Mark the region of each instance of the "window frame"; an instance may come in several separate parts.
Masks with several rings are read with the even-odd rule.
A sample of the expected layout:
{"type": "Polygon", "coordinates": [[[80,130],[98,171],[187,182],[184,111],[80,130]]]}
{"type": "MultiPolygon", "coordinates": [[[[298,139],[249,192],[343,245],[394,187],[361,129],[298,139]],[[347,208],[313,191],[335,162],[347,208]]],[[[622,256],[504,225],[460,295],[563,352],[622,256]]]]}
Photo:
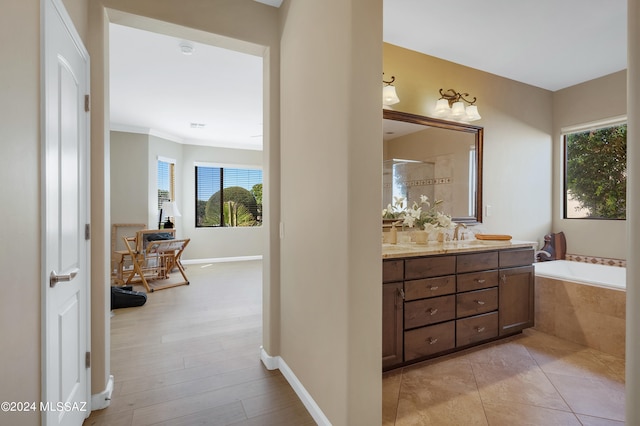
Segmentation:
{"type": "Polygon", "coordinates": [[[626,220],[626,213],[624,218],[588,217],[567,217],[568,207],[568,200],[567,196],[568,190],[567,167],[568,162],[567,149],[567,136],[571,134],[578,133],[605,128],[619,126],[628,124],[627,115],[622,115],[609,118],[561,128],[561,161],[562,195],[562,220],[589,220],[622,221],[626,220]]]}
{"type": "MultiPolygon", "coordinates": [[[[228,226],[224,225],[223,215],[221,218],[221,223],[218,225],[198,225],[198,175],[198,167],[217,168],[221,170],[220,190],[224,193],[224,169],[249,170],[259,170],[261,173],[261,183],[264,189],[264,168],[260,165],[236,164],[225,163],[203,162],[194,162],[194,199],[195,204],[194,209],[194,226],[199,229],[238,228],[239,226],[228,226]]],[[[241,226],[239,228],[259,228],[263,226],[263,221],[259,219],[259,225],[249,226],[241,226]]],[[[224,195],[221,195],[220,205],[221,216],[223,214],[224,195]]]]}
{"type": "Polygon", "coordinates": [[[156,195],[158,211],[162,208],[162,202],[159,195],[160,187],[159,183],[160,167],[159,163],[161,162],[169,164],[168,172],[169,196],[169,201],[176,201],[176,160],[166,157],[161,156],[157,156],[156,163],[156,195]]]}

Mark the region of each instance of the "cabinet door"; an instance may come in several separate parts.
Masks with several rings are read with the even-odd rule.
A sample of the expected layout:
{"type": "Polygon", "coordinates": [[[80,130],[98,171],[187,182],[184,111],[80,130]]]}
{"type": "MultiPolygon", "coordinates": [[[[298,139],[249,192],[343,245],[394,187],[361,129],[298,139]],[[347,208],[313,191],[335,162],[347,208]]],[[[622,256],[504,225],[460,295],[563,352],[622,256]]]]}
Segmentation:
{"type": "Polygon", "coordinates": [[[383,284],[383,304],[382,327],[383,331],[382,342],[382,361],[383,369],[387,369],[403,362],[403,282],[383,284]]]}
{"type": "Polygon", "coordinates": [[[534,325],[534,271],[533,266],[526,266],[500,270],[499,299],[499,314],[500,336],[512,334],[534,325]]]}

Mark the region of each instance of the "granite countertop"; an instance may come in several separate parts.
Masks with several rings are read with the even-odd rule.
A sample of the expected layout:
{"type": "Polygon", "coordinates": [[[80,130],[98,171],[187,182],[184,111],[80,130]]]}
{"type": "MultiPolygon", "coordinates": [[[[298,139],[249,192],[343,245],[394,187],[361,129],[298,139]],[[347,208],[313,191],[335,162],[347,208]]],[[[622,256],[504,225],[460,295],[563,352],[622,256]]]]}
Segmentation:
{"type": "Polygon", "coordinates": [[[382,258],[384,259],[434,255],[450,254],[500,249],[521,248],[530,247],[534,249],[537,247],[537,242],[516,240],[503,241],[483,240],[477,240],[469,240],[441,242],[431,241],[425,244],[419,244],[412,242],[404,242],[396,244],[382,243],[382,258]]]}

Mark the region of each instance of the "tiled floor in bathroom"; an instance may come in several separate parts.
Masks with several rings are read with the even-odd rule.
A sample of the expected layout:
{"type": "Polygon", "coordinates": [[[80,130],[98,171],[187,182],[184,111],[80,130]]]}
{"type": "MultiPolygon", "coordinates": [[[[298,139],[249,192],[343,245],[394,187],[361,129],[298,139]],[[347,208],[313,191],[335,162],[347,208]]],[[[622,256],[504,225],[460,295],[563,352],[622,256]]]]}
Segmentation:
{"type": "Polygon", "coordinates": [[[605,426],[624,425],[625,386],[624,381],[624,360],[616,357],[533,330],[527,330],[522,334],[493,343],[388,372],[383,374],[383,425],[448,425],[487,425],[496,426],[549,425],[605,426]]]}

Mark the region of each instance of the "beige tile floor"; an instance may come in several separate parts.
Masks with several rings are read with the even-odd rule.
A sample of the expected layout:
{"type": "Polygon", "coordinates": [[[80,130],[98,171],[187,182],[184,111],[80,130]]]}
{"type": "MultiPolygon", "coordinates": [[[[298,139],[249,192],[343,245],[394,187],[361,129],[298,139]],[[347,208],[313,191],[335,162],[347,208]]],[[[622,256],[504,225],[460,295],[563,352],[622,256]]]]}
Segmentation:
{"type": "Polygon", "coordinates": [[[554,425],[611,426],[624,424],[625,387],[624,382],[624,360],[616,357],[533,330],[526,330],[523,334],[493,343],[388,372],[383,374],[383,425],[489,425],[493,426],[554,425]]]}

